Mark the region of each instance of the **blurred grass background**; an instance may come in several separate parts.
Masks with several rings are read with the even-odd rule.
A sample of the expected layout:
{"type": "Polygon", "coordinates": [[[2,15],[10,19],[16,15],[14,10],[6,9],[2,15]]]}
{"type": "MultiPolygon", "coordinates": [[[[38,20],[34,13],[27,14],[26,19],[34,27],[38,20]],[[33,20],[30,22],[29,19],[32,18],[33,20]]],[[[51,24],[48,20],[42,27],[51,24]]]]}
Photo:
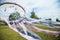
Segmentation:
{"type": "MultiPolygon", "coordinates": [[[[22,37],[16,32],[12,30],[6,25],[0,25],[0,40],[26,40],[26,39],[22,37]]],[[[37,34],[44,40],[56,40],[60,40],[59,37],[60,39],[60,36],[58,37],[53,36],[55,35],[43,33],[35,32],[37,34]]],[[[59,31],[60,29],[48,28],[49,27],[45,28],[44,26],[36,26],[43,29],[55,30],[56,32],[56,30],[59,31]]]]}

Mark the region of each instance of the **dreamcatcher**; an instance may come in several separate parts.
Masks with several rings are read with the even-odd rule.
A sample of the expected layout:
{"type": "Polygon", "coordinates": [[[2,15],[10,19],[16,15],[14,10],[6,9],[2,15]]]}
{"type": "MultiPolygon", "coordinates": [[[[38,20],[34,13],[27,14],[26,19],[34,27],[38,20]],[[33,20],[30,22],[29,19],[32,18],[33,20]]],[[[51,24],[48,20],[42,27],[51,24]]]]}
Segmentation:
{"type": "Polygon", "coordinates": [[[0,12],[1,18],[5,20],[5,21],[11,29],[12,29],[20,34],[20,35],[28,40],[41,40],[41,38],[33,32],[27,27],[26,27],[28,24],[29,23],[33,24],[27,20],[29,19],[26,19],[26,15],[25,17],[26,12],[24,8],[18,4],[9,2],[3,2],[5,3],[0,3],[0,12]]]}

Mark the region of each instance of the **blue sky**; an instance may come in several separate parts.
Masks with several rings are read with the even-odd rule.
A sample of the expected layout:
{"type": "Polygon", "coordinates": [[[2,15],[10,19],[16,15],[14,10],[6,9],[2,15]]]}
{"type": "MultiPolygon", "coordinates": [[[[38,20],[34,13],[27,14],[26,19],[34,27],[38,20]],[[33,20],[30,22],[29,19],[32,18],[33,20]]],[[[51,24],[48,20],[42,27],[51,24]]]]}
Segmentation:
{"type": "MultiPolygon", "coordinates": [[[[30,16],[30,13],[33,9],[38,17],[46,18],[50,18],[55,19],[56,18],[60,18],[60,0],[4,0],[4,2],[15,2],[19,4],[24,7],[27,13],[27,16],[30,16]]],[[[1,1],[2,0],[0,0],[0,1],[1,1]]]]}
{"type": "Polygon", "coordinates": [[[0,0],[1,3],[2,0],[0,0]]]}
{"type": "Polygon", "coordinates": [[[3,2],[5,0],[0,0],[0,2],[3,2]]]}

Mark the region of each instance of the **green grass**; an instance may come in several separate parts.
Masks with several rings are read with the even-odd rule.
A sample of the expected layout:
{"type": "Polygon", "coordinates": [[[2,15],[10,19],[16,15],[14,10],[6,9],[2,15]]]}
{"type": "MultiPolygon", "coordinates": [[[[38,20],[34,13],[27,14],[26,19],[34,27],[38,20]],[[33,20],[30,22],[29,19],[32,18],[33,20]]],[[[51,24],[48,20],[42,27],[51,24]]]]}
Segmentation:
{"type": "Polygon", "coordinates": [[[55,24],[53,25],[60,26],[60,24],[55,24]]]}
{"type": "Polygon", "coordinates": [[[44,40],[55,40],[56,37],[53,35],[44,33],[34,32],[37,34],[44,40]]]}
{"type": "Polygon", "coordinates": [[[0,40],[27,40],[19,35],[19,34],[12,30],[7,26],[0,26],[0,40]]]}
{"type": "MultiPolygon", "coordinates": [[[[19,34],[12,30],[7,26],[3,25],[4,26],[0,26],[0,40],[27,40],[19,35],[19,34]]],[[[56,37],[53,35],[44,33],[34,32],[37,34],[44,40],[56,40],[56,37]]],[[[39,26],[39,28],[40,28],[40,27],[39,26]]]]}
{"type": "Polygon", "coordinates": [[[52,28],[42,25],[38,25],[40,24],[36,25],[38,28],[49,30],[56,31],[60,31],[60,28],[52,28]]]}

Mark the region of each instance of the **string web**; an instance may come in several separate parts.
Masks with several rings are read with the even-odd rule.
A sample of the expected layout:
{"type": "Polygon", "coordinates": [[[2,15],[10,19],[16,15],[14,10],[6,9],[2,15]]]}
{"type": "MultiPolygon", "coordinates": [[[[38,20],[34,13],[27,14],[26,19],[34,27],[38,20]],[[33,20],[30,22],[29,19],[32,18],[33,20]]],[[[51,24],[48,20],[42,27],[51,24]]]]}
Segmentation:
{"type": "Polygon", "coordinates": [[[7,4],[9,3],[2,5],[0,3],[0,12],[1,18],[5,20],[9,27],[20,34],[20,35],[28,40],[41,40],[41,38],[29,29],[27,28],[26,27],[24,23],[25,22],[27,21],[24,20],[25,16],[25,11],[20,7],[16,5],[15,6],[13,2],[13,4],[7,4]]]}

